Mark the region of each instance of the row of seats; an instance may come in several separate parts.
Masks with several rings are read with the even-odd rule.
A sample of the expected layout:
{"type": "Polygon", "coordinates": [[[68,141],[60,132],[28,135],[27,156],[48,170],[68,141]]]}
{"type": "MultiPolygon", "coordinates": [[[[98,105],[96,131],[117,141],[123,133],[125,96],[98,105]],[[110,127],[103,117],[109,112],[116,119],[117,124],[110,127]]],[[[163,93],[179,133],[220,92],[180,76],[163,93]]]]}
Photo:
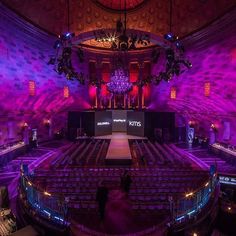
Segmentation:
{"type": "MultiPolygon", "coordinates": [[[[131,176],[132,182],[129,194],[129,199],[131,200],[133,209],[144,209],[149,210],[158,209],[169,210],[169,203],[168,199],[170,195],[175,199],[182,198],[186,192],[192,191],[206,183],[209,177],[207,172],[200,170],[197,171],[192,168],[192,163],[186,156],[182,156],[180,151],[170,144],[161,144],[147,140],[129,140],[132,155],[140,162],[139,167],[134,165],[126,168],[131,176]],[[144,155],[145,164],[141,163],[141,159],[144,155]]],[[[42,187],[53,196],[57,196],[62,195],[69,198],[69,207],[74,208],[86,209],[86,207],[97,210],[96,193],[98,185],[101,180],[116,188],[120,188],[120,176],[122,175],[124,168],[114,167],[103,167],[104,159],[110,140],[104,140],[88,139],[86,140],[80,140],[76,143],[68,145],[60,155],[56,157],[51,165],[54,167],[50,171],[41,169],[35,170],[33,180],[35,184],[42,187]]]]}
{"type": "MultiPolygon", "coordinates": [[[[131,170],[131,167],[129,173],[130,173],[132,181],[129,197],[134,206],[142,204],[153,205],[150,209],[163,208],[163,205],[167,207],[166,211],[169,206],[168,198],[170,195],[177,199],[183,197],[186,192],[194,190],[195,188],[203,185],[208,180],[208,173],[203,171],[173,170],[153,168],[149,172],[149,168],[138,170],[139,169],[131,170]]],[[[116,187],[119,187],[121,171],[119,168],[95,168],[96,170],[89,168],[69,168],[62,171],[57,169],[49,172],[38,170],[35,173],[35,180],[39,186],[44,186],[48,192],[55,196],[62,194],[70,199],[69,206],[74,208],[74,205],[78,206],[85,202],[89,201],[94,205],[96,205],[96,193],[99,181],[101,180],[110,182],[112,181],[116,187]],[[95,173],[94,176],[90,174],[95,173]]]]}
{"type": "Polygon", "coordinates": [[[130,140],[131,153],[140,161],[140,166],[151,166],[155,165],[160,166],[179,167],[186,168],[191,168],[192,163],[191,162],[188,158],[187,156],[183,156],[179,151],[180,150],[176,150],[174,145],[168,144],[164,144],[162,145],[155,141],[156,142],[152,142],[149,140],[130,140]]]}
{"type": "Polygon", "coordinates": [[[55,156],[54,160],[51,162],[51,166],[55,168],[66,168],[70,166],[89,166],[102,165],[109,145],[110,140],[90,139],[80,139],[75,143],[67,145],[62,149],[60,154],[55,156]]]}

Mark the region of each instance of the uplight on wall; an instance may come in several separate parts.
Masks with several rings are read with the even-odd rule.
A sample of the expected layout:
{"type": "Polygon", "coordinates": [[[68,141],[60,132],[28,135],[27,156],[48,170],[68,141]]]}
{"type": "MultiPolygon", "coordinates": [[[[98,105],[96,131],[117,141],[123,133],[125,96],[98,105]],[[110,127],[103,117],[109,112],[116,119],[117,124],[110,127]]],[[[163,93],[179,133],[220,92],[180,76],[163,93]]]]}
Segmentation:
{"type": "Polygon", "coordinates": [[[64,86],[63,94],[64,98],[69,98],[69,87],[68,86],[64,86]]]}
{"type": "Polygon", "coordinates": [[[31,96],[35,96],[35,90],[36,86],[35,85],[35,81],[30,80],[29,83],[29,95],[31,96]]]}
{"type": "Polygon", "coordinates": [[[210,91],[211,85],[210,87],[210,82],[205,82],[204,87],[204,94],[207,98],[208,97],[210,96],[210,91]]]}
{"type": "Polygon", "coordinates": [[[170,98],[172,99],[176,99],[176,87],[171,87],[170,98]]]}

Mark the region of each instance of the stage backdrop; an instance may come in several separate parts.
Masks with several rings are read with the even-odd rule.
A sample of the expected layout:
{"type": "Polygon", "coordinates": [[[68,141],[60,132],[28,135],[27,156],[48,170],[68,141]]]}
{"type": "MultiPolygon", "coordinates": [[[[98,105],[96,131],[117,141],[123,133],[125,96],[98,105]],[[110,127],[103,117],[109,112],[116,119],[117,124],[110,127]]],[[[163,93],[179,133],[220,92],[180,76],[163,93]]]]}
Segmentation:
{"type": "Polygon", "coordinates": [[[132,135],[139,136],[143,137],[144,135],[144,129],[145,125],[144,114],[145,114],[144,112],[132,111],[128,111],[127,114],[127,134],[132,135]]]}
{"type": "MultiPolygon", "coordinates": [[[[95,125],[94,123],[95,131],[95,136],[108,135],[112,134],[112,112],[110,111],[96,111],[95,114],[95,125]]],[[[92,128],[92,125],[91,126],[92,128]]]]}
{"type": "Polygon", "coordinates": [[[145,112],[145,126],[144,131],[145,129],[144,135],[149,138],[156,138],[158,141],[163,142],[173,141],[175,136],[175,113],[173,112],[145,112]]]}
{"type": "Polygon", "coordinates": [[[85,133],[89,136],[94,136],[109,135],[113,132],[126,132],[130,135],[141,136],[141,137],[145,136],[149,138],[156,138],[158,141],[163,142],[173,141],[175,132],[175,113],[171,112],[149,112],[137,111],[115,110],[110,111],[95,111],[73,112],[69,112],[68,117],[68,128],[69,138],[73,140],[81,134],[85,133]]]}
{"type": "Polygon", "coordinates": [[[127,132],[127,124],[126,126],[127,120],[127,110],[112,110],[112,132],[127,132]]]}

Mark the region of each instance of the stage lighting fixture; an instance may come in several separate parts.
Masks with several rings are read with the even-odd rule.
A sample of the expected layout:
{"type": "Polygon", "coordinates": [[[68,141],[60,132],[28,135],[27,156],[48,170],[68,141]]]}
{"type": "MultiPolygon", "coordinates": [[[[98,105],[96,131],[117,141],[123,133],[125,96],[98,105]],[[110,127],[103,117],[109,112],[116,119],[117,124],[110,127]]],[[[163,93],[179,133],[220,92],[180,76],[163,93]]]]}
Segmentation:
{"type": "Polygon", "coordinates": [[[50,65],[54,65],[56,60],[56,58],[52,57],[51,57],[48,62],[47,64],[50,65]]]}
{"type": "MultiPolygon", "coordinates": [[[[155,80],[156,84],[159,84],[161,80],[163,80],[169,82],[172,78],[174,75],[179,76],[182,72],[183,74],[184,70],[181,70],[181,66],[183,65],[188,68],[188,69],[192,67],[192,65],[190,61],[185,59],[183,56],[185,50],[183,44],[178,40],[178,36],[177,36],[173,33],[172,32],[172,2],[171,0],[169,1],[170,5],[170,17],[169,32],[163,35],[164,39],[169,42],[167,42],[168,48],[165,49],[165,56],[166,60],[165,65],[165,71],[161,71],[158,76],[153,76],[151,77],[156,79],[155,80]]],[[[153,50],[151,56],[153,64],[154,63],[156,63],[160,55],[160,52],[153,50]]]]}
{"type": "Polygon", "coordinates": [[[182,43],[180,41],[176,41],[175,44],[176,48],[178,48],[180,50],[184,51],[184,47],[182,43]]]}
{"type": "Polygon", "coordinates": [[[192,63],[190,61],[186,60],[185,62],[184,60],[184,66],[185,64],[187,68],[191,68],[192,67],[192,63]]]}
{"type": "Polygon", "coordinates": [[[153,63],[157,63],[160,56],[160,51],[156,49],[154,49],[151,54],[151,58],[153,63]]]}
{"type": "Polygon", "coordinates": [[[175,42],[178,38],[178,36],[177,36],[172,33],[168,33],[164,35],[164,39],[168,40],[166,41],[175,42]]]}
{"type": "Polygon", "coordinates": [[[174,72],[173,70],[174,74],[176,74],[177,76],[180,75],[180,65],[178,64],[176,64],[174,68],[174,72]]]}
{"type": "Polygon", "coordinates": [[[82,49],[80,48],[78,48],[77,53],[78,58],[80,63],[83,63],[84,61],[84,54],[82,49]]]}
{"type": "Polygon", "coordinates": [[[59,48],[61,45],[61,41],[60,40],[56,40],[53,47],[55,49],[59,48]]]}
{"type": "Polygon", "coordinates": [[[119,36],[119,48],[123,51],[124,51],[128,49],[128,38],[124,33],[123,35],[119,36]]]}
{"type": "Polygon", "coordinates": [[[173,49],[172,48],[168,48],[166,51],[166,58],[169,63],[172,63],[174,61],[175,57],[175,53],[173,49]]]}

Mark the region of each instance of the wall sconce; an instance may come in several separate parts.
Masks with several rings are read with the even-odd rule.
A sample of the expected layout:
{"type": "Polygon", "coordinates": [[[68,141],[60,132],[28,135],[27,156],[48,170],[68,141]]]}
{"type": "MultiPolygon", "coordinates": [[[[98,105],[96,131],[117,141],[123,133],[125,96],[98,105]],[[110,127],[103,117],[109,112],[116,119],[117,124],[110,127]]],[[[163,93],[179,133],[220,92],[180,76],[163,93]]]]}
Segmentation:
{"type": "Polygon", "coordinates": [[[195,124],[195,122],[191,120],[188,122],[189,126],[189,127],[193,128],[195,124]]]}
{"type": "Polygon", "coordinates": [[[217,128],[215,124],[212,123],[210,127],[214,132],[217,132],[217,128]]]}
{"type": "Polygon", "coordinates": [[[22,131],[23,131],[28,128],[28,123],[26,122],[25,121],[22,125],[22,131]]]}
{"type": "Polygon", "coordinates": [[[51,123],[50,119],[48,119],[44,121],[44,125],[49,128],[51,124],[51,123]]]}

